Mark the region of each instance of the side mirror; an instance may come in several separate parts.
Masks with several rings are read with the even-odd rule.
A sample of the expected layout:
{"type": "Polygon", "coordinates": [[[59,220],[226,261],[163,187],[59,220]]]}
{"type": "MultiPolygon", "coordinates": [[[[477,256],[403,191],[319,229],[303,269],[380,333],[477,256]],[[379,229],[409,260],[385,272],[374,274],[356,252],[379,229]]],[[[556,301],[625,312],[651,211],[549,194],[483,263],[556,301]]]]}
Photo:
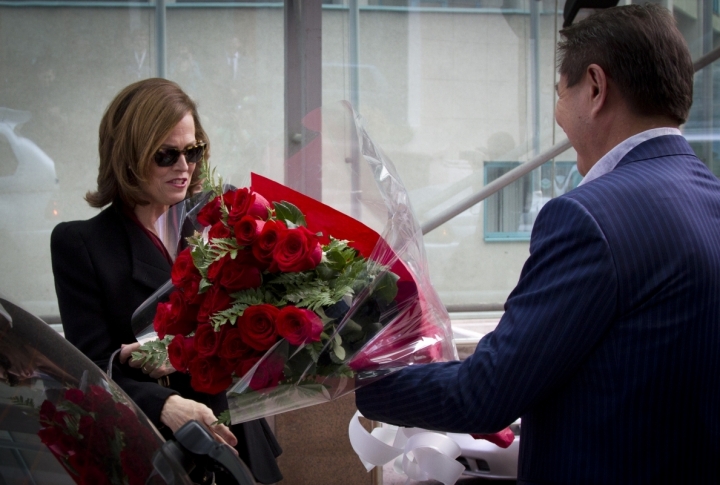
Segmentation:
{"type": "Polygon", "coordinates": [[[230,447],[215,440],[207,428],[197,421],[191,420],[175,432],[175,439],[167,441],[154,457],[153,462],[156,471],[168,485],[175,485],[176,470],[179,466],[189,473],[196,468],[234,478],[238,485],[256,485],[252,474],[240,458],[236,456],[230,447]]]}

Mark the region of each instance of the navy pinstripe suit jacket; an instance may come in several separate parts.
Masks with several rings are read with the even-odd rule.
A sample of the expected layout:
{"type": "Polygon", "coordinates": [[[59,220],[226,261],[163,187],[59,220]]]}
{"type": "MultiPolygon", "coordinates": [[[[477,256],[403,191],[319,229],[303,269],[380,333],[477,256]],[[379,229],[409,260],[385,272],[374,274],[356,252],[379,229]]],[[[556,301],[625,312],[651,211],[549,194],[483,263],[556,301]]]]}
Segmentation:
{"type": "Polygon", "coordinates": [[[720,483],[720,182],[698,159],[682,136],[664,136],[643,142],[624,157],[613,171],[547,203],[538,216],[532,232],[529,256],[517,286],[509,296],[499,326],[481,340],[474,354],[465,361],[410,367],[356,391],[357,406],[367,418],[401,425],[456,432],[496,432],[522,416],[518,483],[609,484],[720,483]]]}

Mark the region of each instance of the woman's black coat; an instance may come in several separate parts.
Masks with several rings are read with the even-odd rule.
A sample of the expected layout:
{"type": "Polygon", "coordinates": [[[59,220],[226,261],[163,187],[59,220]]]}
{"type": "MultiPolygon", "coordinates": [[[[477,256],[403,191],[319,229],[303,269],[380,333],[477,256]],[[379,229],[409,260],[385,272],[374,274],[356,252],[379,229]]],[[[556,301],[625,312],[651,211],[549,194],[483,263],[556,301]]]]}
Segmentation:
{"type": "MultiPolygon", "coordinates": [[[[131,317],[135,309],[170,278],[171,266],[163,255],[138,225],[123,213],[121,204],[117,201],[90,220],[61,223],[54,228],[51,238],[52,265],[61,318],[66,338],[105,371],[111,355],[120,345],[136,342],[131,326],[131,317]]],[[[188,376],[179,372],[170,375],[170,387],[164,387],[141,371],[118,363],[116,357],[113,364],[112,377],[166,436],[169,431],[160,423],[160,414],[165,401],[171,395],[176,394],[207,404],[216,414],[228,408],[224,393],[216,395],[201,394],[191,389],[188,376]]],[[[263,483],[278,482],[282,477],[274,459],[281,451],[265,419],[231,426],[239,442],[237,449],[258,480],[263,483]]]]}

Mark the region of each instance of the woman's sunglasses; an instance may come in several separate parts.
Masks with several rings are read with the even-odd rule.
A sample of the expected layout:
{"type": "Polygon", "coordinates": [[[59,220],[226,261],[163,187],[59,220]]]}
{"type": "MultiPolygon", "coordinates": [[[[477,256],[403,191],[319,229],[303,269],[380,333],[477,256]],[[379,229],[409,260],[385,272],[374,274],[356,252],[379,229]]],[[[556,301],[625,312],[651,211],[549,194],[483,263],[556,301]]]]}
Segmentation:
{"type": "Polygon", "coordinates": [[[185,156],[185,159],[188,164],[194,164],[199,162],[203,159],[206,143],[204,142],[200,142],[195,145],[182,150],[178,150],[173,148],[166,148],[158,150],[154,156],[155,163],[160,167],[169,167],[175,164],[178,160],[181,154],[185,156]]]}

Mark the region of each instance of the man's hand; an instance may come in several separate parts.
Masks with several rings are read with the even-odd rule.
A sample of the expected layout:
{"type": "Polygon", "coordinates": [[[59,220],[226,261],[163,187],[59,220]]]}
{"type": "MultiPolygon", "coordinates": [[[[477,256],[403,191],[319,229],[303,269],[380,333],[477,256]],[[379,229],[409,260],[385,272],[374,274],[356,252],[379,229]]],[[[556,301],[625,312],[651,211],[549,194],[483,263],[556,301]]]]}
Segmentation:
{"type": "Polygon", "coordinates": [[[154,379],[159,379],[176,371],[170,364],[165,365],[155,366],[149,363],[144,365],[139,361],[132,358],[132,353],[139,351],[141,344],[137,342],[130,344],[122,344],[120,354],[120,362],[124,364],[127,360],[129,366],[135,368],[141,368],[143,373],[147,374],[154,379]]]}
{"type": "Polygon", "coordinates": [[[237,439],[227,426],[220,424],[214,424],[217,420],[211,409],[204,405],[195,401],[183,398],[178,395],[172,395],[166,400],[160,416],[161,422],[167,426],[174,432],[187,422],[194,419],[206,425],[209,430],[219,442],[230,445],[236,455],[238,454],[234,448],[237,444],[237,439]]]}

